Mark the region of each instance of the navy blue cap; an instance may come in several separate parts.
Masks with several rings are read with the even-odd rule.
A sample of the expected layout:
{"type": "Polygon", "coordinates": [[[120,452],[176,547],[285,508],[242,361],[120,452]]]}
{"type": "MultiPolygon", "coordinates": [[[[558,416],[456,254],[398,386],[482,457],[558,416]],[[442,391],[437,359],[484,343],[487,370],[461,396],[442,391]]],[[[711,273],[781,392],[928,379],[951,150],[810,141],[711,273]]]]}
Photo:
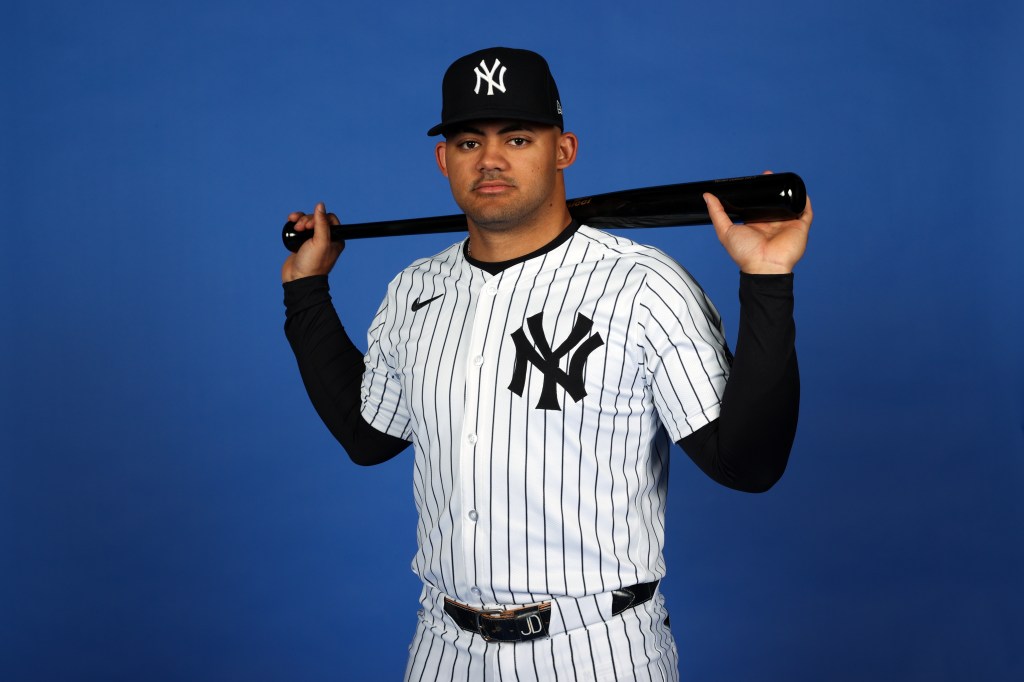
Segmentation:
{"type": "Polygon", "coordinates": [[[557,88],[546,60],[535,52],[513,48],[495,47],[478,51],[456,60],[446,71],[442,85],[442,105],[441,122],[430,129],[427,134],[434,137],[453,125],[481,119],[513,119],[554,125],[564,130],[562,111],[557,88]]]}

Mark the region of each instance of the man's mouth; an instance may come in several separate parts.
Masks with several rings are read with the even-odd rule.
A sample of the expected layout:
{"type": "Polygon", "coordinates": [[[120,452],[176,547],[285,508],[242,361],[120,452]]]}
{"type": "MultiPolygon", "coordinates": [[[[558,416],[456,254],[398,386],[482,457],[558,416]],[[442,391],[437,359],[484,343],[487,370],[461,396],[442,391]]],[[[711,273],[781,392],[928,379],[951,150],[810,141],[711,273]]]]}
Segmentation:
{"type": "Polygon", "coordinates": [[[482,194],[498,194],[513,188],[513,184],[509,182],[497,180],[489,180],[476,183],[473,187],[473,191],[482,194]]]}

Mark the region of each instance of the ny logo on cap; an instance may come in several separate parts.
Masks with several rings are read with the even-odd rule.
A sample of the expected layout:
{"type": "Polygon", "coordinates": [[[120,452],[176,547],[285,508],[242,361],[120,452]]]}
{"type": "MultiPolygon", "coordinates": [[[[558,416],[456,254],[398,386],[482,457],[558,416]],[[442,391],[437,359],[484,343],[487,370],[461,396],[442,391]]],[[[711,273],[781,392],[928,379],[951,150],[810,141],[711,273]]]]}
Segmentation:
{"type": "Polygon", "coordinates": [[[477,78],[474,93],[479,94],[482,81],[486,81],[488,85],[487,95],[492,95],[495,87],[503,93],[506,91],[504,84],[504,76],[506,72],[506,67],[501,65],[500,60],[496,58],[492,67],[488,70],[485,61],[481,59],[480,66],[473,68],[477,78]],[[500,66],[497,83],[493,76],[500,66]]]}

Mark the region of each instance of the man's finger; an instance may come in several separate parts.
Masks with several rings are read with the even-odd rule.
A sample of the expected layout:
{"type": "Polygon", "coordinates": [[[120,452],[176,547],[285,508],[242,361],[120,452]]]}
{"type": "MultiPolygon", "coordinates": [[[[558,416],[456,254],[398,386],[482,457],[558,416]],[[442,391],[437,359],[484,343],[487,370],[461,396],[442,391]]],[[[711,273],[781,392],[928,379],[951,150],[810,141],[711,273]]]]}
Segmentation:
{"type": "MultiPolygon", "coordinates": [[[[332,237],[330,242],[331,248],[335,255],[335,258],[342,253],[345,247],[345,243],[344,240],[334,240],[332,237]]],[[[335,213],[328,213],[327,216],[331,226],[342,225],[335,213]]]]}
{"type": "Polygon", "coordinates": [[[713,226],[720,238],[733,226],[732,222],[721,203],[715,196],[709,193],[704,193],[703,197],[707,205],[709,213],[713,226]]]}
{"type": "Polygon", "coordinates": [[[328,222],[324,203],[320,202],[316,206],[313,218],[313,222],[314,234],[312,240],[321,248],[325,248],[329,246],[330,242],[330,227],[328,222]]]}
{"type": "Polygon", "coordinates": [[[804,210],[801,214],[800,218],[807,226],[809,228],[813,220],[813,211],[811,205],[811,201],[809,196],[807,196],[804,210]]]}

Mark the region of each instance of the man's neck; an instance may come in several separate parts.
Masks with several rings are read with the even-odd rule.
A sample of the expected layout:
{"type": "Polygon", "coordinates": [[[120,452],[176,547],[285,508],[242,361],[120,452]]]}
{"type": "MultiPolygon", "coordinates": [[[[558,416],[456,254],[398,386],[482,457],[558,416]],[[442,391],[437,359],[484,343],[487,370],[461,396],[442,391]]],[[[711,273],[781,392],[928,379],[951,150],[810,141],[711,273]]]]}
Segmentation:
{"type": "Polygon", "coordinates": [[[562,231],[559,235],[538,249],[524,255],[509,260],[484,262],[473,257],[468,239],[464,246],[464,253],[470,264],[491,274],[496,275],[514,266],[534,258],[540,257],[551,252],[560,247],[574,235],[581,225],[574,218],[562,231]]]}
{"type": "Polygon", "coordinates": [[[500,262],[512,260],[538,250],[558,237],[571,220],[568,209],[546,216],[541,220],[503,229],[495,229],[479,226],[469,221],[469,238],[468,251],[475,260],[486,262],[500,262]]]}

